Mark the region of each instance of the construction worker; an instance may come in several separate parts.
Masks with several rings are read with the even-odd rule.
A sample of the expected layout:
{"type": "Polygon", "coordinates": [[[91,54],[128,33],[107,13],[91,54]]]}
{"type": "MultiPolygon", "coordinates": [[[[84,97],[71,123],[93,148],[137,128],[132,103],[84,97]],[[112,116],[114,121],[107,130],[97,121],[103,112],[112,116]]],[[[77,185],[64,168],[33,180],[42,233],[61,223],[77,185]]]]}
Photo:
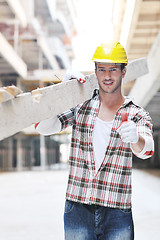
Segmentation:
{"type": "MultiPolygon", "coordinates": [[[[134,228],[132,214],[131,194],[132,190],[131,175],[132,177],[132,152],[138,157],[144,159],[151,157],[154,151],[154,144],[152,134],[152,125],[150,115],[142,108],[134,104],[132,100],[122,95],[121,90],[122,80],[126,73],[126,67],[128,62],[125,50],[119,42],[115,41],[109,44],[103,44],[97,47],[92,60],[95,62],[95,73],[97,77],[99,88],[95,90],[91,99],[59,115],[44,121],[36,125],[39,133],[46,135],[53,134],[62,130],[72,125],[72,129],[71,148],[69,160],[69,174],[65,206],[64,218],[65,240],[92,240],[96,239],[111,240],[129,240],[134,239],[134,228]]],[[[77,78],[80,82],[84,82],[84,77],[81,73],[73,72],[65,74],[64,81],[68,80],[72,78],[77,78]]]]}

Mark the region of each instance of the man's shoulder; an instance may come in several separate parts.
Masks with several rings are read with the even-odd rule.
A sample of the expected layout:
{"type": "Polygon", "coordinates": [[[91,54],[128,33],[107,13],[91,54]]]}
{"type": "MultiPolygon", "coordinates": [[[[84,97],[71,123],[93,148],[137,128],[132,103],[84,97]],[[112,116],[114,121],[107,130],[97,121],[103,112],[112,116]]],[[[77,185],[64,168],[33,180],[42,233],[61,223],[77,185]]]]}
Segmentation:
{"type": "Polygon", "coordinates": [[[134,116],[132,120],[135,120],[133,121],[137,122],[141,119],[148,119],[150,122],[151,118],[149,112],[146,110],[141,106],[135,103],[133,98],[127,97],[125,97],[124,107],[128,107],[130,109],[129,111],[133,113],[134,116]]]}
{"type": "Polygon", "coordinates": [[[89,111],[93,111],[98,107],[99,103],[99,93],[98,89],[95,89],[93,93],[92,98],[89,99],[82,103],[77,105],[75,108],[75,112],[78,113],[86,112],[88,113],[89,111]]]}
{"type": "Polygon", "coordinates": [[[129,105],[140,110],[140,109],[143,110],[145,109],[134,101],[134,100],[135,99],[128,96],[123,97],[125,98],[124,104],[122,105],[126,106],[129,105]]]}
{"type": "Polygon", "coordinates": [[[97,89],[96,88],[93,92],[93,94],[91,98],[80,104],[79,104],[76,106],[77,108],[86,107],[91,104],[91,105],[98,101],[99,101],[99,90],[97,89]]]}

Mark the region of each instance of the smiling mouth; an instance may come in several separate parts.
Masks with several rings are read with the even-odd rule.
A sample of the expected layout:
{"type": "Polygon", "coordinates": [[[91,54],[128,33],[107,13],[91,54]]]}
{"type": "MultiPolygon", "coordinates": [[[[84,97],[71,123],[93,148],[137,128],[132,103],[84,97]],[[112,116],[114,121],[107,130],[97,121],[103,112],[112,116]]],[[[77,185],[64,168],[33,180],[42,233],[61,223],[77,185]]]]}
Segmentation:
{"type": "Polygon", "coordinates": [[[108,86],[111,86],[113,83],[113,81],[111,81],[107,80],[109,81],[104,81],[103,83],[108,86]]]}

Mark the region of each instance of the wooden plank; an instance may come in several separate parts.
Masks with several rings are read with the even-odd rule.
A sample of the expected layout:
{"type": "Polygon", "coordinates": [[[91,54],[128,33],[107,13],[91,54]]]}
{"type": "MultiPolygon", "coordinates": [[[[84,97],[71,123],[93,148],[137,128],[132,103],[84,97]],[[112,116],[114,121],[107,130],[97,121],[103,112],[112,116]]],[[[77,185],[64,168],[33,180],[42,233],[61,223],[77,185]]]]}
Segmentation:
{"type": "Polygon", "coordinates": [[[158,1],[153,1],[155,2],[151,1],[143,1],[141,7],[141,13],[145,14],[149,14],[151,13],[155,14],[159,13],[160,6],[160,2],[158,1]]]}
{"type": "Polygon", "coordinates": [[[148,21],[142,22],[144,21],[138,21],[136,29],[141,29],[142,30],[150,28],[153,29],[157,29],[158,28],[159,29],[160,24],[160,20],[159,19],[155,19],[157,20],[150,22],[152,21],[148,21]]]}
{"type": "Polygon", "coordinates": [[[141,14],[140,13],[139,18],[140,23],[142,21],[143,22],[148,21],[153,22],[151,21],[156,21],[160,19],[160,13],[159,12],[156,14],[141,14]]]}
{"type": "MultiPolygon", "coordinates": [[[[1,140],[18,132],[31,125],[32,124],[54,116],[67,110],[91,98],[93,93],[93,90],[98,87],[97,79],[94,73],[90,75],[86,76],[86,84],[81,84],[75,79],[67,82],[61,83],[51,86],[35,90],[31,92],[21,94],[12,100],[0,104],[1,119],[0,120],[0,140],[1,140]]],[[[127,73],[124,82],[130,81],[134,79],[147,73],[148,71],[146,59],[139,59],[130,63],[127,68],[127,73]]]]}
{"type": "Polygon", "coordinates": [[[150,32],[150,37],[148,32],[148,36],[138,36],[140,37],[135,36],[132,38],[131,45],[135,45],[138,44],[146,46],[144,45],[148,44],[152,44],[154,41],[157,35],[157,34],[152,35],[150,32]]]}

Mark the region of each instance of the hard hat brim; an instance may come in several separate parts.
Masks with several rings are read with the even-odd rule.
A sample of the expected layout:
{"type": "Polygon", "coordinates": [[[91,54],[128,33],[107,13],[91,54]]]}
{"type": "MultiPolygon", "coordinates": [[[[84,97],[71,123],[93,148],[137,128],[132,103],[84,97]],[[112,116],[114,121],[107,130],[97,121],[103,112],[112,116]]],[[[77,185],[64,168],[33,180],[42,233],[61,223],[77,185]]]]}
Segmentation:
{"type": "Polygon", "coordinates": [[[101,63],[112,64],[110,63],[117,64],[122,64],[123,63],[127,66],[128,65],[128,61],[117,61],[106,59],[96,59],[92,58],[93,63],[94,62],[101,63]]]}

